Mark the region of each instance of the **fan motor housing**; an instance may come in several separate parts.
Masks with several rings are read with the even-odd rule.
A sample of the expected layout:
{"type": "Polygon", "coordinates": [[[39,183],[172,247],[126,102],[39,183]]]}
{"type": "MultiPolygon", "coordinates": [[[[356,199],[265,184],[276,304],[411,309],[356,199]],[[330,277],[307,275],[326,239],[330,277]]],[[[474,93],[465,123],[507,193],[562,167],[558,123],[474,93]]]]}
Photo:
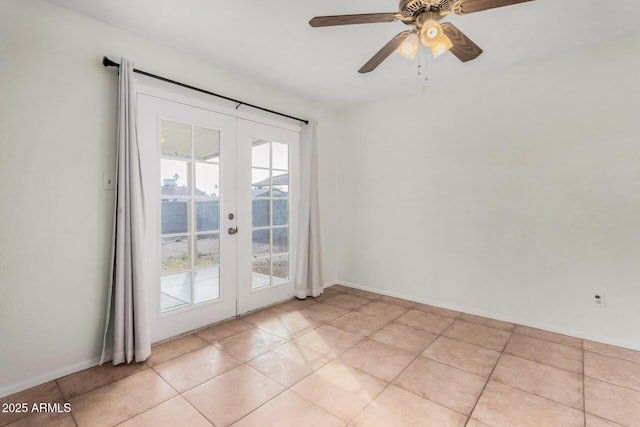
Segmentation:
{"type": "Polygon", "coordinates": [[[400,12],[402,15],[402,20],[405,24],[410,25],[414,24],[420,15],[428,15],[428,19],[439,20],[451,12],[454,1],[452,0],[400,0],[399,7],[400,12]]]}

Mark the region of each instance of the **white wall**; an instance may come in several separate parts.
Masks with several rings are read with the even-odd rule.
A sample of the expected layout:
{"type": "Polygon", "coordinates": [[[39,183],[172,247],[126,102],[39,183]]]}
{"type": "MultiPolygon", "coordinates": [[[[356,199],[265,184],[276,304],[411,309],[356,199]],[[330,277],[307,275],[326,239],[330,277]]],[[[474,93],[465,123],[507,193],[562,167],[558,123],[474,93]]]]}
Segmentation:
{"type": "Polygon", "coordinates": [[[345,135],[339,159],[337,204],[341,211],[338,228],[338,279],[344,283],[502,319],[640,349],[640,180],[640,56],[638,36],[629,37],[614,43],[593,47],[543,62],[524,64],[505,71],[442,84],[435,83],[414,98],[373,103],[343,111],[345,135]],[[591,305],[593,291],[606,292],[607,306],[604,310],[591,305]]]}
{"type": "Polygon", "coordinates": [[[300,117],[313,117],[319,120],[319,156],[325,254],[325,280],[332,283],[336,278],[334,213],[335,192],[334,153],[339,134],[334,113],[293,96],[238,77],[132,35],[40,0],[1,0],[0,10],[0,396],[93,365],[99,353],[103,328],[114,192],[102,190],[102,174],[114,171],[117,86],[116,72],[100,65],[103,54],[116,60],[123,55],[135,61],[137,67],[300,117]]]}
{"type": "Polygon", "coordinates": [[[640,298],[640,151],[640,103],[638,39],[633,37],[550,60],[445,84],[416,97],[376,103],[343,111],[339,121],[333,112],[290,95],[260,85],[41,0],[1,0],[0,13],[0,396],[91,365],[98,355],[103,326],[113,194],[102,190],[102,173],[114,170],[117,81],[115,71],[102,68],[101,57],[129,57],[141,68],[291,114],[319,118],[321,191],[326,282],[342,281],[388,293],[640,349],[637,303],[640,298]],[[592,308],[590,298],[593,290],[607,293],[607,309],[592,308]]]}

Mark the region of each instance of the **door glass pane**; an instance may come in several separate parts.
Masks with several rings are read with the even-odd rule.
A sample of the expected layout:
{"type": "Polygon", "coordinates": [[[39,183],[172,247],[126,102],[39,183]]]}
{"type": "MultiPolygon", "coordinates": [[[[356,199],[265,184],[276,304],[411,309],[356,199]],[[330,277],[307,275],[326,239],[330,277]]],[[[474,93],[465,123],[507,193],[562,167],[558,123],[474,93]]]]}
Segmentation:
{"type": "Polygon", "coordinates": [[[282,172],[274,171],[272,179],[272,193],[273,197],[287,197],[289,192],[288,185],[288,172],[282,172]]]}
{"type": "Polygon", "coordinates": [[[191,126],[185,124],[164,120],[160,120],[161,132],[161,136],[160,140],[161,146],[161,151],[163,156],[167,156],[187,158],[191,158],[191,126]]]}
{"type": "Polygon", "coordinates": [[[252,197],[269,197],[270,193],[270,171],[267,169],[262,169],[252,168],[252,197]]]}
{"type": "Polygon", "coordinates": [[[270,168],[270,145],[269,141],[258,139],[254,139],[252,145],[252,166],[255,167],[270,168]]]}
{"type": "Polygon", "coordinates": [[[220,222],[219,200],[202,199],[204,200],[196,200],[195,204],[196,208],[196,218],[197,230],[198,232],[207,231],[218,231],[220,222]]]}
{"type": "Polygon", "coordinates": [[[161,277],[161,311],[163,312],[190,305],[191,293],[191,274],[187,272],[183,273],[175,274],[161,277]]]}
{"type": "Polygon", "coordinates": [[[272,144],[272,163],[271,167],[274,169],[283,170],[288,170],[289,168],[288,164],[289,158],[288,149],[288,145],[280,143],[274,142],[272,144]]]}
{"type": "Polygon", "coordinates": [[[219,266],[213,268],[202,270],[193,271],[194,281],[194,303],[196,304],[217,299],[220,297],[219,266]]]}
{"type": "Polygon", "coordinates": [[[194,196],[208,197],[213,198],[218,198],[220,189],[219,164],[198,163],[195,166],[195,185],[194,196]]]}
{"type": "Polygon", "coordinates": [[[189,270],[191,266],[189,256],[189,236],[178,236],[176,237],[166,237],[161,239],[161,269],[163,273],[170,273],[189,270]]]}
{"type": "Polygon", "coordinates": [[[217,130],[199,127],[194,127],[195,158],[197,160],[209,162],[219,162],[220,152],[220,131],[217,130]]]}
{"type": "Polygon", "coordinates": [[[260,229],[258,230],[253,230],[252,237],[252,253],[254,258],[257,257],[266,256],[270,255],[270,246],[269,242],[270,234],[270,229],[260,229]]]}
{"type": "Polygon", "coordinates": [[[183,196],[188,196],[190,195],[188,175],[189,162],[188,161],[161,159],[161,180],[160,182],[162,195],[183,196]]]}
{"type": "Polygon", "coordinates": [[[270,203],[269,199],[253,199],[252,202],[252,223],[253,227],[269,227],[270,223],[269,211],[270,203]]]}
{"type": "Polygon", "coordinates": [[[167,234],[186,233],[188,230],[188,200],[180,198],[171,198],[163,197],[161,200],[161,234],[167,234]]]}
{"type": "Polygon", "coordinates": [[[220,242],[218,233],[199,235],[197,235],[195,251],[196,255],[194,265],[195,268],[202,268],[213,267],[220,264],[220,242]]]}
{"type": "MultiPolygon", "coordinates": [[[[221,216],[221,156],[222,130],[211,127],[205,127],[169,120],[159,120],[160,134],[160,184],[161,188],[160,247],[161,262],[160,271],[160,313],[217,299],[221,294],[220,270],[222,238],[220,240],[221,216]]],[[[264,148],[257,147],[257,151],[266,162],[264,170],[269,184],[270,147],[268,142],[264,148]]]]}
{"type": "Polygon", "coordinates": [[[255,259],[252,264],[252,288],[254,289],[269,286],[271,283],[270,258],[255,259]]]}
{"type": "Polygon", "coordinates": [[[272,258],[273,283],[276,284],[287,282],[289,279],[289,255],[283,255],[281,256],[276,256],[272,258]]]}
{"type": "Polygon", "coordinates": [[[272,251],[275,255],[275,253],[288,253],[288,238],[289,230],[287,226],[283,228],[273,228],[273,246],[272,251]]]}
{"type": "Polygon", "coordinates": [[[289,200],[289,145],[280,143],[258,139],[254,139],[252,151],[252,197],[253,254],[254,258],[253,273],[254,277],[253,282],[254,288],[288,282],[289,278],[289,244],[289,200]],[[264,264],[266,256],[272,261],[268,270],[264,264]],[[269,275],[268,281],[258,274],[269,275]]]}
{"type": "Polygon", "coordinates": [[[284,199],[275,199],[272,201],[273,209],[272,208],[273,216],[273,226],[284,225],[288,225],[288,218],[289,214],[288,209],[288,200],[284,199]]]}

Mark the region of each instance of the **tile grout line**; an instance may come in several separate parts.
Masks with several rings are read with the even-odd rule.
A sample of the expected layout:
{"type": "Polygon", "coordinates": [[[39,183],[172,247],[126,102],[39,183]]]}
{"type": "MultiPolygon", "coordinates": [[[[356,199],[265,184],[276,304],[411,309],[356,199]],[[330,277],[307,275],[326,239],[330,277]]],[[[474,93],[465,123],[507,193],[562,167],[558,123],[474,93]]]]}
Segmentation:
{"type": "MultiPolygon", "coordinates": [[[[412,394],[420,398],[434,403],[450,410],[461,415],[466,416],[446,406],[419,395],[394,384],[398,377],[404,373],[427,349],[442,336],[445,331],[459,318],[461,314],[453,318],[453,321],[437,334],[423,330],[422,331],[427,333],[431,333],[436,336],[433,341],[426,346],[422,351],[418,352],[414,358],[390,381],[387,384],[376,396],[367,403],[364,408],[349,421],[350,424],[359,416],[382,394],[392,385],[404,391],[412,394]]],[[[412,309],[407,309],[405,313],[409,311],[412,309]]],[[[402,316],[401,314],[398,318],[402,316]]]]}
{"type": "Polygon", "coordinates": [[[298,345],[318,353],[327,358],[328,360],[315,370],[313,370],[290,386],[286,386],[283,384],[254,368],[248,364],[250,361],[254,360],[263,355],[269,353],[266,352],[253,358],[248,361],[242,363],[276,383],[285,388],[281,392],[275,395],[235,421],[230,425],[232,426],[238,422],[256,411],[287,391],[289,391],[299,397],[339,420],[344,421],[336,415],[321,407],[314,402],[312,402],[297,393],[292,389],[294,386],[335,360],[342,354],[363,340],[361,340],[346,349],[342,352],[335,356],[331,356],[325,355],[301,344],[295,343],[293,341],[298,338],[323,326],[332,326],[329,323],[345,316],[353,311],[351,308],[350,311],[327,322],[317,322],[321,324],[317,327],[304,332],[273,349],[268,352],[272,351],[289,343],[298,346],[298,345]]]}
{"type": "Polygon", "coordinates": [[[177,395],[182,398],[185,402],[199,414],[209,423],[214,427],[215,427],[215,424],[210,420],[197,408],[185,397],[180,393],[177,395]]]}
{"type": "MultiPolygon", "coordinates": [[[[451,364],[444,361],[438,360],[435,359],[429,356],[423,356],[421,353],[420,357],[422,357],[431,361],[450,367],[464,372],[473,375],[483,378],[484,378],[484,375],[482,375],[464,368],[457,366],[455,366],[451,364]]],[[[480,348],[484,349],[488,348],[482,347],[480,348]]],[[[496,350],[492,350],[497,352],[499,352],[496,350]]],[[[464,342],[462,343],[469,344],[465,342],[464,342]]],[[[446,338],[450,338],[445,336],[444,336],[446,338]]],[[[498,356],[499,360],[500,356],[498,356]]]]}
{"type": "MultiPolygon", "coordinates": [[[[313,374],[317,370],[313,371],[292,385],[288,387],[269,377],[265,374],[256,370],[258,372],[273,381],[282,386],[283,386],[283,390],[258,406],[231,424],[230,427],[245,418],[270,402],[279,396],[283,394],[288,391],[325,412],[342,421],[344,421],[334,414],[316,404],[316,403],[309,400],[295,392],[292,388],[297,384],[302,381],[309,376],[313,374]]],[[[322,367],[329,363],[334,360],[329,360],[331,361],[326,362],[322,367]]],[[[250,368],[255,369],[250,366],[250,368]]],[[[318,370],[322,368],[320,367],[318,370]]]]}
{"type": "MultiPolygon", "coordinates": [[[[244,362],[219,348],[215,347],[215,348],[226,356],[238,362],[238,365],[221,372],[214,376],[192,386],[182,392],[180,392],[172,386],[176,392],[180,395],[189,391],[201,385],[222,375],[227,373],[232,370],[244,364],[244,362]]],[[[161,373],[152,368],[151,369],[160,377],[171,386],[171,384],[163,377],[161,373]]]]}
{"type": "Polygon", "coordinates": [[[490,374],[489,374],[485,383],[475,402],[473,407],[470,412],[466,424],[465,422],[465,427],[466,427],[471,419],[474,412],[481,398],[485,391],[487,386],[491,379],[500,361],[505,353],[505,351],[514,334],[515,326],[509,337],[502,350],[500,355],[496,361],[492,370],[490,374]]]}
{"type": "Polygon", "coordinates": [[[638,361],[631,360],[616,356],[596,351],[583,349],[585,350],[582,350],[587,353],[596,354],[594,355],[609,357],[617,360],[634,364],[640,366],[640,360],[638,361]]]}
{"type": "MultiPolygon", "coordinates": [[[[387,390],[402,373],[420,357],[420,353],[418,353],[392,380],[388,382],[386,386],[374,397],[347,423],[351,423],[367,409],[379,396],[387,390]]],[[[362,372],[364,372],[356,368],[352,368],[362,372]]],[[[371,374],[365,372],[366,374],[371,376],[371,374]]],[[[428,346],[424,349],[428,348],[428,346]]],[[[408,392],[408,390],[404,390],[408,392]]]]}
{"type": "MultiPolygon", "coordinates": [[[[205,383],[229,372],[234,369],[244,366],[254,370],[260,374],[266,376],[252,367],[246,362],[239,361],[241,362],[241,364],[224,372],[197,385],[181,393],[177,394],[183,399],[195,410],[208,422],[215,427],[215,423],[211,420],[188,400],[183,394],[205,383]]],[[[273,397],[245,415],[232,423],[231,426],[237,422],[254,411],[282,393],[282,391],[273,397]]],[[[278,384],[278,382],[270,378],[268,378],[278,384]]]]}
{"type": "MultiPolygon", "coordinates": [[[[614,383],[598,378],[586,375],[583,362],[583,391],[585,422],[586,426],[586,419],[587,413],[615,424],[618,425],[619,423],[604,416],[600,414],[591,413],[586,410],[586,386],[585,379],[588,378],[621,388],[634,392],[640,392],[640,390],[614,383]]],[[[583,353],[583,360],[584,362],[584,352],[589,350],[585,350],[583,353]]],[[[619,360],[625,360],[624,358],[619,360]]]]}
{"type": "MultiPolygon", "coordinates": [[[[519,332],[513,331],[513,335],[514,334],[524,337],[538,340],[553,344],[581,350],[583,349],[582,344],[578,347],[554,341],[536,336],[534,336],[523,334],[519,332]]],[[[516,326],[523,326],[521,325],[517,325],[516,323],[516,326]]],[[[571,337],[574,338],[576,337],[571,337]]]]}
{"type": "MultiPolygon", "coordinates": [[[[414,307],[407,309],[407,312],[413,309],[445,318],[452,319],[452,322],[443,329],[440,333],[436,334],[436,338],[423,350],[417,354],[415,358],[379,393],[358,415],[359,415],[381,394],[412,364],[421,357],[440,363],[445,365],[477,376],[482,377],[476,373],[432,359],[427,356],[423,356],[423,353],[441,337],[443,337],[482,348],[497,351],[497,350],[472,343],[468,343],[463,340],[446,336],[445,332],[453,326],[456,321],[461,320],[474,325],[481,326],[496,330],[507,332],[510,334],[509,341],[514,332],[516,325],[509,331],[474,322],[469,321],[461,318],[463,313],[461,312],[455,316],[446,316],[430,311],[420,310],[414,307]]],[[[470,420],[476,405],[472,409],[468,415],[459,412],[444,405],[421,396],[409,390],[396,386],[420,398],[427,400],[450,410],[467,418],[465,425],[466,426],[470,420]]],[[[507,344],[503,348],[503,349],[485,383],[485,387],[505,349],[507,344]]],[[[476,404],[482,394],[484,386],[476,401],[476,404]]],[[[422,330],[425,332],[431,333],[432,332],[422,330]]],[[[401,314],[398,318],[402,316],[401,314]]]]}
{"type": "MultiPolygon", "coordinates": [[[[182,394],[171,384],[160,375],[154,368],[150,366],[150,369],[165,383],[172,389],[176,392],[176,396],[172,396],[167,399],[152,406],[139,413],[132,416],[120,422],[115,425],[116,426],[120,425],[138,416],[148,412],[169,401],[176,397],[182,397],[182,394]]],[[[187,401],[187,403],[191,403],[187,401]]],[[[187,399],[182,398],[185,400],[187,399]]]]}
{"type": "MultiPolygon", "coordinates": [[[[266,375],[254,368],[249,365],[248,366],[248,362],[255,359],[255,358],[243,363],[243,364],[250,369],[254,370],[260,374],[264,376],[275,383],[283,387],[283,390],[282,390],[253,409],[236,420],[232,422],[229,426],[230,427],[259,409],[273,400],[289,389],[275,380],[266,375]]],[[[204,418],[210,421],[215,427],[215,424],[206,417],[204,418]]]]}
{"type": "MultiPolygon", "coordinates": [[[[114,384],[120,381],[125,380],[133,376],[141,373],[148,369],[152,370],[152,367],[144,362],[134,362],[139,363],[145,364],[148,368],[135,371],[132,373],[121,378],[115,379],[97,387],[88,390],[74,396],[68,400],[63,396],[62,389],[58,381],[59,379],[55,380],[62,395],[64,400],[70,403],[71,399],[75,399],[93,392],[95,392],[98,390],[114,384]]],[[[76,426],[78,426],[78,424],[72,411],[71,413],[76,426]]],[[[124,421],[117,423],[120,424],[127,420],[122,420],[124,421]]],[[[92,367],[88,369],[93,369],[92,367]]],[[[100,366],[102,365],[97,365],[100,366]]]]}
{"type": "MultiPolygon", "coordinates": [[[[69,401],[64,394],[60,385],[58,381],[58,379],[56,379],[55,382],[58,389],[65,403],[69,403],[69,401]]],[[[75,425],[78,426],[78,424],[73,413],[73,408],[71,408],[70,414],[75,425]]]]}
{"type": "MultiPolygon", "coordinates": [[[[495,348],[489,347],[482,345],[465,341],[464,339],[452,337],[447,335],[442,335],[446,338],[464,343],[464,344],[468,344],[473,345],[480,348],[494,351],[502,353],[505,350],[499,350],[495,348]]],[[[492,328],[492,329],[500,331],[507,332],[511,334],[510,332],[498,329],[492,328]]],[[[510,334],[509,339],[512,338],[510,334]]],[[[476,325],[479,326],[485,326],[483,325],[476,325]]],[[[505,346],[506,348],[506,343],[505,346]]],[[[445,362],[440,362],[443,363],[445,362]]]]}
{"type": "MultiPolygon", "coordinates": [[[[319,353],[328,358],[328,360],[317,369],[311,372],[290,386],[288,387],[248,364],[254,360],[289,343],[302,346],[303,347],[315,351],[315,350],[298,343],[293,343],[294,340],[323,326],[329,325],[329,323],[342,317],[348,314],[353,310],[349,309],[350,311],[327,322],[318,322],[320,325],[315,328],[305,331],[290,339],[286,338],[287,342],[281,344],[276,347],[245,362],[242,362],[242,364],[264,376],[270,380],[283,387],[283,390],[261,404],[238,419],[234,421],[231,425],[235,424],[256,411],[287,391],[294,393],[294,394],[324,411],[342,421],[342,419],[323,408],[301,396],[292,389],[292,387],[299,383],[309,376],[328,364],[334,361],[339,355],[333,357],[319,353]]],[[[296,310],[286,313],[292,313],[300,310],[296,310]]],[[[336,307],[338,306],[332,305],[332,306],[336,307]]],[[[258,327],[260,326],[254,325],[254,326],[258,327]]]]}
{"type": "MultiPolygon", "coordinates": [[[[575,410],[579,410],[579,409],[561,402],[552,399],[532,392],[518,387],[513,385],[501,383],[500,381],[494,380],[496,382],[503,385],[508,387],[519,391],[539,398],[565,407],[571,409],[575,410]]],[[[575,372],[569,371],[542,363],[538,362],[515,355],[503,351],[494,368],[491,375],[493,375],[493,372],[504,354],[534,363],[547,367],[558,369],[574,374],[581,375],[575,372]]],[[[584,396],[583,399],[583,408],[582,412],[585,413],[586,411],[584,405],[584,396]]],[[[481,396],[484,391],[484,387],[480,395],[481,396]]],[[[583,379],[583,385],[584,383],[584,375],[582,375],[583,379]]],[[[583,397],[584,395],[584,385],[583,387],[583,397]]],[[[584,370],[584,364],[583,366],[583,372],[584,370]]],[[[505,349],[506,351],[506,344],[505,349]]],[[[486,383],[485,386],[486,389],[486,383]]]]}
{"type": "Polygon", "coordinates": [[[321,325],[315,328],[306,331],[292,338],[286,342],[274,348],[243,363],[247,365],[261,374],[267,377],[278,384],[284,387],[288,390],[296,384],[323,367],[332,361],[331,357],[323,354],[309,347],[307,347],[302,344],[295,343],[294,340],[321,327],[326,325],[320,321],[321,325]],[[317,353],[329,359],[328,361],[322,364],[319,368],[314,370],[290,386],[287,386],[268,376],[267,374],[263,373],[256,368],[253,367],[248,363],[260,357],[265,355],[270,352],[287,345],[287,344],[291,344],[295,346],[300,346],[306,349],[317,353]]]}
{"type": "MultiPolygon", "coordinates": [[[[185,338],[189,336],[193,336],[207,343],[200,347],[190,350],[186,352],[172,357],[159,363],[155,363],[151,365],[147,362],[151,356],[151,354],[143,363],[147,364],[151,369],[155,366],[174,360],[182,356],[189,354],[213,344],[201,336],[197,335],[197,331],[193,331],[182,336],[167,340],[155,345],[160,345],[172,342],[179,339],[185,338]]],[[[197,330],[200,331],[201,329],[197,330]]]]}
{"type": "MultiPolygon", "coordinates": [[[[283,390],[258,406],[237,420],[233,421],[232,425],[236,423],[260,408],[286,391],[288,388],[279,382],[249,365],[249,362],[258,358],[265,354],[292,342],[294,338],[290,339],[281,337],[287,341],[278,345],[272,349],[260,354],[245,362],[226,352],[222,349],[216,346],[216,348],[231,357],[240,362],[241,364],[209,379],[187,390],[182,393],[178,393],[187,403],[199,413],[211,424],[214,426],[216,425],[191,403],[183,394],[203,384],[229,372],[232,370],[245,365],[247,368],[251,369],[264,376],[275,383],[283,387],[283,390]]],[[[225,338],[224,339],[239,335],[246,331],[242,331],[225,338]]],[[[259,326],[250,322],[245,321],[258,329],[259,326]]],[[[312,331],[317,328],[314,328],[304,333],[312,331]]],[[[221,339],[215,342],[223,341],[221,339]]],[[[261,329],[267,332],[272,333],[263,329],[261,329]]],[[[291,313],[284,310],[287,313],[291,313]]]]}
{"type": "MultiPolygon", "coordinates": [[[[296,392],[293,388],[296,385],[300,383],[305,379],[329,364],[339,359],[340,356],[367,338],[365,337],[361,339],[338,354],[334,356],[328,356],[318,352],[320,354],[321,354],[329,359],[317,369],[314,370],[289,387],[287,389],[299,397],[319,408],[339,420],[344,421],[343,419],[318,405],[314,402],[310,401],[296,392]]],[[[329,326],[352,334],[352,332],[344,330],[336,326],[331,325],[331,323],[357,310],[373,301],[373,300],[356,309],[349,309],[330,304],[328,305],[345,309],[349,311],[331,320],[324,323],[316,329],[320,328],[322,326],[329,326]]],[[[300,345],[313,351],[317,351],[301,344],[293,343],[296,345],[300,345]]],[[[346,421],[345,427],[347,425],[352,421],[346,421]]]]}
{"type": "MultiPolygon", "coordinates": [[[[129,418],[130,419],[142,414],[176,397],[180,397],[192,408],[198,413],[208,422],[215,427],[215,424],[203,413],[188,400],[183,394],[203,384],[229,372],[232,370],[244,365],[251,369],[255,369],[248,365],[248,363],[241,360],[220,348],[214,345],[216,343],[224,339],[232,337],[240,334],[247,331],[245,330],[216,341],[212,343],[208,340],[207,340],[202,337],[198,337],[208,342],[208,345],[213,347],[217,349],[226,355],[241,363],[237,366],[229,369],[190,388],[182,392],[180,392],[172,385],[158,372],[153,368],[156,366],[161,365],[159,364],[150,367],[155,373],[177,393],[177,396],[174,396],[169,399],[154,406],[141,413],[129,418]]],[[[189,354],[198,350],[200,350],[196,349],[173,358],[166,361],[167,362],[177,359],[179,357],[189,354]]],[[[291,341],[287,340],[287,342],[283,343],[276,347],[274,349],[286,344],[291,341]]],[[[249,322],[244,321],[249,324],[256,328],[257,326],[249,322]]],[[[222,324],[226,322],[222,322],[218,324],[222,324]]],[[[206,347],[206,346],[199,348],[201,349],[206,347]]],[[[124,420],[121,424],[128,420],[124,420]]],[[[262,354],[255,357],[260,357],[262,354]]],[[[263,375],[263,374],[256,370],[258,372],[263,375]]],[[[237,419],[234,423],[238,421],[237,419]]],[[[256,358],[251,359],[252,360],[256,358]]]]}
{"type": "Polygon", "coordinates": [[[634,388],[619,384],[599,378],[586,375],[583,377],[587,378],[605,383],[617,387],[636,393],[640,393],[640,390],[634,388]]]}
{"type": "MultiPolygon", "coordinates": [[[[502,382],[498,380],[493,380],[496,382],[503,385],[539,398],[570,408],[577,410],[580,410],[565,403],[554,400],[548,397],[543,396],[533,392],[523,389],[515,385],[507,384],[502,382]]],[[[584,376],[577,372],[569,371],[542,363],[505,352],[506,355],[515,358],[529,362],[549,368],[557,369],[572,374],[577,375],[583,378],[583,384],[584,382],[584,376]]]]}
{"type": "MultiPolygon", "coordinates": [[[[529,359],[514,353],[506,352],[506,354],[543,365],[549,367],[555,368],[567,372],[575,374],[579,374],[579,372],[574,371],[561,367],[556,366],[543,362],[535,360],[529,359]]],[[[521,335],[522,334],[513,333],[513,335],[518,335],[527,338],[533,339],[547,343],[559,345],[577,350],[582,350],[575,347],[568,346],[537,338],[521,335]]]]}
{"type": "MultiPolygon", "coordinates": [[[[381,394],[392,384],[393,380],[410,365],[414,361],[418,358],[420,354],[419,352],[413,360],[395,377],[392,381],[388,382],[386,386],[370,401],[364,406],[362,410],[355,415],[351,420],[345,422],[349,424],[356,418],[381,394]]],[[[321,367],[304,377],[306,378],[311,375],[318,370],[325,366],[334,361],[339,360],[340,356],[360,343],[370,338],[366,335],[365,337],[352,345],[331,359],[327,362],[321,367]]],[[[363,307],[373,302],[378,300],[371,300],[369,303],[365,304],[358,308],[354,309],[349,309],[349,312],[342,315],[331,321],[332,322],[341,318],[351,313],[355,312],[359,312],[358,310],[363,307]]],[[[350,366],[345,364],[347,366],[352,369],[354,369],[365,374],[384,381],[384,380],[374,376],[369,373],[355,367],[350,366]]],[[[376,331],[376,332],[390,324],[395,320],[410,310],[405,310],[405,313],[401,314],[388,322],[383,326],[376,331]]],[[[346,332],[353,333],[332,325],[328,321],[325,325],[331,326],[346,332]]],[[[325,409],[320,408],[342,421],[345,421],[336,415],[331,413],[325,409]]],[[[290,390],[297,395],[299,395],[294,390],[290,390]]],[[[296,383],[297,384],[303,380],[304,378],[296,383]]],[[[345,362],[340,361],[341,364],[345,362]]],[[[290,387],[291,389],[295,384],[290,387]]],[[[357,333],[353,335],[358,335],[357,333]]]]}
{"type": "MultiPolygon", "coordinates": [[[[541,399],[571,409],[581,412],[585,412],[584,411],[569,405],[565,403],[554,400],[548,397],[542,396],[538,394],[523,389],[513,385],[503,383],[497,380],[492,380],[495,382],[511,389],[513,389],[541,399]]],[[[577,373],[573,374],[581,375],[577,373]]]]}

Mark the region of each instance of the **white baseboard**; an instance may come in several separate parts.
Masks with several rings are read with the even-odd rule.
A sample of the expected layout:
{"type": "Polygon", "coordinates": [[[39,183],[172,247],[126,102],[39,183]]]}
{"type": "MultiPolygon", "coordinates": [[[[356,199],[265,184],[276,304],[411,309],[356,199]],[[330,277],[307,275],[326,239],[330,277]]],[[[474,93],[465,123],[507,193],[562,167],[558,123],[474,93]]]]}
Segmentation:
{"type": "Polygon", "coordinates": [[[30,378],[17,384],[7,386],[0,388],[0,398],[40,385],[49,381],[55,380],[64,376],[84,370],[98,365],[99,361],[99,357],[86,361],[82,362],[56,370],[36,377],[30,378]]]}
{"type": "Polygon", "coordinates": [[[338,284],[362,290],[425,304],[461,312],[480,316],[544,330],[610,345],[621,347],[637,351],[640,351],[640,346],[634,343],[627,342],[622,340],[617,340],[606,337],[569,329],[559,328],[555,326],[531,321],[514,317],[501,315],[480,310],[473,308],[449,304],[395,292],[379,289],[350,282],[338,280],[330,285],[338,284]]]}
{"type": "Polygon", "coordinates": [[[324,284],[323,285],[323,289],[326,289],[331,287],[332,286],[339,284],[341,282],[335,281],[330,281],[332,282],[328,282],[324,284]]]}

